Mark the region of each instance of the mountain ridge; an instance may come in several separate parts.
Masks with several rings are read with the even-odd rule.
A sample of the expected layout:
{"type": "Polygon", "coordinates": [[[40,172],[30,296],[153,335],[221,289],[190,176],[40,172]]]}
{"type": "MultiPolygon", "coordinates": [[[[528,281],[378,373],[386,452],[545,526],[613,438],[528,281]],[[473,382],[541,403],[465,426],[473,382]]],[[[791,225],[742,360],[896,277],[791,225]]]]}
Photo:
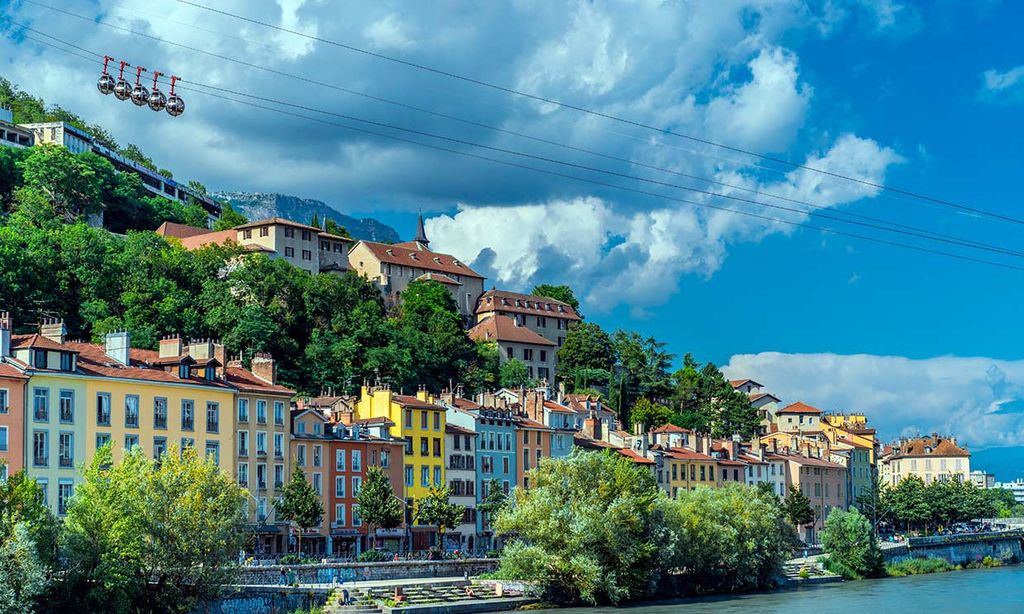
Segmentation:
{"type": "Polygon", "coordinates": [[[322,225],[328,218],[346,228],[353,238],[388,243],[400,242],[400,236],[394,228],[373,218],[356,218],[345,214],[322,201],[272,192],[217,191],[212,193],[213,196],[224,200],[250,220],[264,219],[274,217],[281,217],[308,224],[315,214],[322,225]]]}

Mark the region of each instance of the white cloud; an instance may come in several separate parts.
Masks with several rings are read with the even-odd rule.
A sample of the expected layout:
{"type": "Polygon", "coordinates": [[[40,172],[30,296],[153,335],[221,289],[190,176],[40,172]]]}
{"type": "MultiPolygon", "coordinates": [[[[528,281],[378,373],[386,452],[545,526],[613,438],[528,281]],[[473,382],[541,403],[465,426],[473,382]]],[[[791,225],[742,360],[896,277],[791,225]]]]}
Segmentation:
{"type": "Polygon", "coordinates": [[[408,38],[404,31],[404,25],[397,14],[392,13],[369,25],[364,32],[364,36],[370,41],[374,49],[380,50],[395,49],[406,49],[413,46],[413,41],[408,38]]]}
{"type": "Polygon", "coordinates": [[[937,432],[952,434],[974,448],[1024,445],[1024,385],[1024,361],[1006,361],[987,358],[946,356],[926,359],[912,359],[898,356],[817,354],[764,353],[735,355],[722,370],[731,378],[753,378],[786,402],[803,401],[826,411],[864,412],[886,440],[901,435],[937,432]]]}
{"type": "Polygon", "coordinates": [[[1015,102],[1024,100],[1024,65],[1004,71],[990,69],[983,72],[981,76],[982,80],[982,86],[978,96],[984,100],[998,102],[1015,102]]]}

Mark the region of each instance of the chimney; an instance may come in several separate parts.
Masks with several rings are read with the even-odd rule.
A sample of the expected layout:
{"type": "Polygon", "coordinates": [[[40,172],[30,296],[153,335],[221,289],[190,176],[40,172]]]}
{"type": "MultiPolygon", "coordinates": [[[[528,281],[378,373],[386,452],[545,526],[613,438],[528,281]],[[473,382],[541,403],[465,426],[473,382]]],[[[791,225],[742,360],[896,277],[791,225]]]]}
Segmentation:
{"type": "Polygon", "coordinates": [[[130,348],[130,334],[126,331],[109,333],[105,335],[105,352],[106,356],[124,366],[130,366],[129,352],[130,348]]]}
{"type": "Polygon", "coordinates": [[[216,370],[217,377],[224,379],[226,375],[226,363],[227,363],[225,346],[218,341],[213,344],[213,357],[220,363],[216,370]]]}
{"type": "Polygon", "coordinates": [[[758,442],[757,457],[760,461],[764,462],[767,447],[765,443],[758,442]]]}
{"type": "Polygon", "coordinates": [[[2,311],[0,314],[0,361],[4,357],[11,356],[11,338],[13,326],[13,321],[8,311],[2,311]]]}
{"type": "Polygon", "coordinates": [[[703,436],[699,433],[695,433],[694,440],[694,450],[695,452],[703,454],[704,452],[703,440],[703,436]]]}
{"type": "Polygon", "coordinates": [[[182,355],[182,342],[180,336],[176,335],[170,335],[161,339],[159,343],[159,357],[164,358],[177,357],[182,355]]]}
{"type": "Polygon", "coordinates": [[[62,319],[56,319],[46,318],[40,326],[39,334],[48,339],[57,343],[63,344],[67,333],[66,328],[62,319]]]}
{"type": "Polygon", "coordinates": [[[425,386],[421,384],[418,389],[416,394],[416,398],[421,401],[426,402],[430,401],[428,393],[425,386]]]}
{"type": "Polygon", "coordinates": [[[738,460],[740,449],[741,436],[737,432],[731,437],[730,448],[731,460],[738,460]]]}
{"type": "Polygon", "coordinates": [[[778,442],[777,438],[772,437],[772,445],[773,453],[777,454],[778,452],[778,442]]]}
{"type": "Polygon", "coordinates": [[[214,357],[214,344],[212,340],[208,339],[202,339],[198,340],[191,340],[191,341],[188,347],[188,354],[193,358],[197,360],[209,359],[214,357]]]}
{"type": "Polygon", "coordinates": [[[269,384],[276,384],[277,380],[277,370],[275,361],[270,354],[264,353],[255,353],[252,359],[251,371],[257,378],[269,384]]]}

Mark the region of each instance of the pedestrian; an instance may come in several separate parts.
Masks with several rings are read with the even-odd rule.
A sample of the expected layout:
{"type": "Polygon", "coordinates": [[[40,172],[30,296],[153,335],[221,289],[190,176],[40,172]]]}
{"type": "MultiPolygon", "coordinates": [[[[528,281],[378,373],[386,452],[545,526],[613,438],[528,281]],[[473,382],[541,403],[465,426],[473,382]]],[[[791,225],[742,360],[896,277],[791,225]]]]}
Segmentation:
{"type": "Polygon", "coordinates": [[[343,588],[342,591],[342,604],[345,605],[349,605],[350,603],[350,595],[348,590],[343,588]]]}
{"type": "Polygon", "coordinates": [[[280,583],[283,587],[287,585],[287,574],[286,569],[282,566],[280,578],[280,583]]]}

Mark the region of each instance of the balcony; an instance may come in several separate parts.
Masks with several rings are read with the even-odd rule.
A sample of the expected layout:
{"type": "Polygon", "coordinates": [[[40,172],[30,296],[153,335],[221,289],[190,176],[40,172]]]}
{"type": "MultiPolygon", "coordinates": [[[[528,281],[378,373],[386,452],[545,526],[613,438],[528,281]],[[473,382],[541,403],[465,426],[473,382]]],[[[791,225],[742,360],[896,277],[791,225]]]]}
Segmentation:
{"type": "Polygon", "coordinates": [[[206,428],[207,432],[215,433],[219,431],[219,421],[212,421],[208,420],[206,424],[206,428]]]}
{"type": "Polygon", "coordinates": [[[167,429],[167,417],[157,417],[154,421],[154,428],[161,429],[167,429]]]}
{"type": "Polygon", "coordinates": [[[64,468],[73,468],[73,458],[65,456],[61,456],[59,459],[59,467],[64,468]]]}
{"type": "Polygon", "coordinates": [[[248,449],[246,448],[240,448],[237,454],[241,457],[247,457],[248,455],[248,449]]]}
{"type": "Polygon", "coordinates": [[[248,487],[248,482],[247,478],[241,477],[238,478],[238,483],[239,485],[244,487],[248,487]]]}
{"type": "Polygon", "coordinates": [[[259,481],[257,485],[258,490],[266,490],[267,488],[267,483],[264,479],[263,481],[259,481]]]}
{"type": "Polygon", "coordinates": [[[282,489],[284,484],[283,481],[279,481],[275,480],[274,485],[275,490],[277,490],[282,489]]]}

